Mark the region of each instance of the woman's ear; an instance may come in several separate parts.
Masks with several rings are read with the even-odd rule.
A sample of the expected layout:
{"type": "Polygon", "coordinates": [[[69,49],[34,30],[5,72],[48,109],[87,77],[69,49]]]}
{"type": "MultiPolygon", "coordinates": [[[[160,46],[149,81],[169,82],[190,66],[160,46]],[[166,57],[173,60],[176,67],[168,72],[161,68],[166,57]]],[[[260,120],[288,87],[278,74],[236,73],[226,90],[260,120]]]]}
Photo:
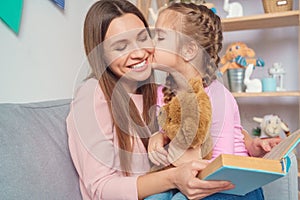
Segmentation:
{"type": "Polygon", "coordinates": [[[188,62],[194,59],[198,53],[199,48],[196,42],[195,41],[192,41],[188,42],[189,43],[183,45],[182,50],[182,56],[184,60],[188,62]]]}

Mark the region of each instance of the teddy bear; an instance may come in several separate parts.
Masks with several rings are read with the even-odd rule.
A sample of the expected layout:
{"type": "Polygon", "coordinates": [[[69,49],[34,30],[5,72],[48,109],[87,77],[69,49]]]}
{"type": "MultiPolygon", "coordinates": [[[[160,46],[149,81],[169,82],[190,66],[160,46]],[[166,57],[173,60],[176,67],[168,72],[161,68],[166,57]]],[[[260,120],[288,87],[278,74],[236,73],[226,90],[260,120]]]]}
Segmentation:
{"type": "Polygon", "coordinates": [[[212,140],[210,134],[210,129],[212,114],[210,100],[204,89],[202,79],[191,79],[188,81],[189,87],[186,91],[179,91],[170,101],[160,108],[158,118],[158,122],[164,135],[165,133],[170,140],[168,151],[168,161],[174,165],[174,161],[184,154],[187,149],[195,149],[200,147],[200,153],[194,154],[196,159],[210,159],[212,155],[212,140]]]}
{"type": "Polygon", "coordinates": [[[224,65],[220,68],[220,72],[223,74],[229,69],[231,69],[246,68],[249,64],[253,64],[255,66],[259,66],[263,67],[265,65],[264,61],[260,58],[257,58],[259,59],[254,58],[255,54],[255,51],[247,46],[245,43],[241,42],[235,42],[233,43],[232,43],[227,47],[225,55],[221,57],[221,61],[219,62],[224,65]]]}

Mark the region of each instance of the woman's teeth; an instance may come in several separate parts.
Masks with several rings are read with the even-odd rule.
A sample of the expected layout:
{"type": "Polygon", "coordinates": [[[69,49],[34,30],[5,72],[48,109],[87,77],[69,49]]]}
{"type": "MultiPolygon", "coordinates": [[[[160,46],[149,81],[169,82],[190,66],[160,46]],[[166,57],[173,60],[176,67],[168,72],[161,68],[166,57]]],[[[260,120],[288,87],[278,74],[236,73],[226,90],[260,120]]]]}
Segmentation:
{"type": "Polygon", "coordinates": [[[144,61],[136,65],[134,65],[133,64],[132,69],[137,69],[141,68],[145,65],[146,61],[144,59],[144,61]]]}

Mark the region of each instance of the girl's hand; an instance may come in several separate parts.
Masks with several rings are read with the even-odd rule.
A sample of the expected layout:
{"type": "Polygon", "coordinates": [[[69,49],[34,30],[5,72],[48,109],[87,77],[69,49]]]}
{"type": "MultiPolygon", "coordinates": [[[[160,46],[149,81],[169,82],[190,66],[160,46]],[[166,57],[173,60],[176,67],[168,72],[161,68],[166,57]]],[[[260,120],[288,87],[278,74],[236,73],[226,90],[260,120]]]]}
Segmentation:
{"type": "Polygon", "coordinates": [[[164,148],[164,146],[168,141],[168,139],[166,135],[160,132],[157,132],[151,136],[149,140],[148,147],[148,154],[149,158],[153,164],[157,165],[157,166],[161,165],[166,166],[170,164],[167,159],[168,153],[164,148]]]}
{"type": "Polygon", "coordinates": [[[278,137],[276,138],[265,138],[267,139],[255,138],[253,139],[251,144],[248,150],[250,155],[256,157],[262,157],[267,153],[274,147],[279,143],[280,143],[282,139],[278,137]]]}
{"type": "Polygon", "coordinates": [[[197,177],[198,172],[205,168],[207,166],[208,162],[208,161],[203,160],[201,161],[194,161],[183,164],[175,168],[174,167],[175,173],[174,178],[173,182],[174,182],[176,188],[177,188],[184,194],[185,194],[188,199],[201,199],[205,197],[221,191],[226,190],[233,189],[234,185],[231,183],[227,181],[205,181],[198,178],[197,177]]]}
{"type": "Polygon", "coordinates": [[[243,129],[242,132],[242,133],[244,136],[244,140],[246,148],[250,156],[257,157],[262,157],[267,153],[275,146],[279,143],[280,143],[282,139],[278,137],[279,138],[269,138],[265,139],[257,138],[253,138],[249,135],[247,131],[243,129]]]}

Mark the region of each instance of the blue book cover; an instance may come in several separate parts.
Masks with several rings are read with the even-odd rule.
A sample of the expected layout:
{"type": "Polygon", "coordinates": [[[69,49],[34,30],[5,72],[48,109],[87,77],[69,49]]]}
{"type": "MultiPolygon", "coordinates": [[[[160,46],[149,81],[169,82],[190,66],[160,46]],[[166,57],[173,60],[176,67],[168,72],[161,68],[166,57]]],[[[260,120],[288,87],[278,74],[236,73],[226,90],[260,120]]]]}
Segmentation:
{"type": "Polygon", "coordinates": [[[267,154],[262,158],[251,157],[241,156],[235,155],[223,154],[218,157],[212,162],[203,170],[199,173],[198,178],[205,180],[227,180],[231,182],[235,185],[235,188],[230,190],[224,191],[222,193],[232,194],[239,195],[244,195],[250,192],[282,177],[285,176],[289,169],[290,165],[290,160],[287,155],[295,148],[300,141],[300,130],[298,130],[282,141],[267,154]]]}

